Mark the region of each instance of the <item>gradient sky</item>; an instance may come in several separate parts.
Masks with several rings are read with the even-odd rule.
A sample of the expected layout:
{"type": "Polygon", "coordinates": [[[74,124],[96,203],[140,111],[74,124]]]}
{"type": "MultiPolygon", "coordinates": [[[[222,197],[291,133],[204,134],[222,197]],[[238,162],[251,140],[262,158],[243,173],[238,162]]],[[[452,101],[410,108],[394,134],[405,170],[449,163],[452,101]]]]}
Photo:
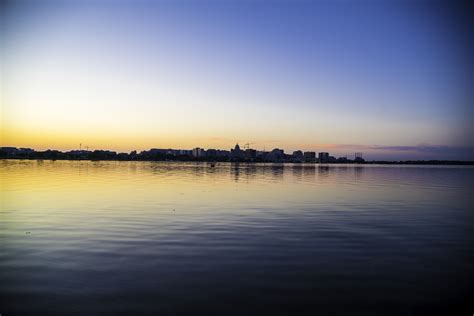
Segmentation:
{"type": "Polygon", "coordinates": [[[229,148],[237,142],[251,142],[256,149],[280,147],[286,150],[328,150],[337,155],[352,155],[354,151],[362,151],[368,159],[473,159],[473,98],[472,35],[468,13],[462,5],[453,6],[436,2],[374,1],[291,2],[243,1],[6,1],[1,4],[1,65],[2,145],[43,149],[52,148],[65,150],[79,148],[79,142],[90,149],[139,150],[151,148],[229,148]]]}

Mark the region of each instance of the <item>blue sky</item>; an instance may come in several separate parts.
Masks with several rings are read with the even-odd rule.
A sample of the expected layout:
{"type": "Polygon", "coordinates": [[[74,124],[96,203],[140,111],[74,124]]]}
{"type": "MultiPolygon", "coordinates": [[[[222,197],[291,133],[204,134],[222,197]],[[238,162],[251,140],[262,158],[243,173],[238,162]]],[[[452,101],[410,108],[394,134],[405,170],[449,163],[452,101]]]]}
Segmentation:
{"type": "Polygon", "coordinates": [[[462,159],[472,157],[473,135],[472,126],[472,35],[462,7],[440,2],[376,1],[287,2],[240,1],[12,1],[2,5],[2,113],[4,144],[40,148],[73,148],[79,143],[89,143],[91,147],[121,150],[146,149],[152,147],[191,148],[195,146],[227,148],[236,142],[254,142],[257,148],[281,147],[287,150],[332,150],[337,154],[352,153],[355,148],[363,148],[372,158],[462,159]]]}

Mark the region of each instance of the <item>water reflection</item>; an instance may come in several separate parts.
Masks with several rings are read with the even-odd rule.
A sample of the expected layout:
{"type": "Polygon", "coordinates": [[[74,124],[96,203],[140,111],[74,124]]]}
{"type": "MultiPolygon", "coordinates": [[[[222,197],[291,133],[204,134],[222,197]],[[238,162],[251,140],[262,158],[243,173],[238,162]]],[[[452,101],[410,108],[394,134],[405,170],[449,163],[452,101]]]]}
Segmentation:
{"type": "Polygon", "coordinates": [[[456,167],[350,166],[302,164],[226,164],[155,162],[18,161],[0,160],[1,192],[2,205],[0,227],[0,295],[4,300],[1,313],[7,315],[42,313],[47,314],[184,314],[195,313],[228,314],[290,314],[307,309],[325,314],[400,314],[445,312],[450,313],[463,306],[470,294],[472,267],[469,259],[474,249],[470,234],[473,230],[472,195],[469,191],[474,179],[474,168],[456,167]]]}

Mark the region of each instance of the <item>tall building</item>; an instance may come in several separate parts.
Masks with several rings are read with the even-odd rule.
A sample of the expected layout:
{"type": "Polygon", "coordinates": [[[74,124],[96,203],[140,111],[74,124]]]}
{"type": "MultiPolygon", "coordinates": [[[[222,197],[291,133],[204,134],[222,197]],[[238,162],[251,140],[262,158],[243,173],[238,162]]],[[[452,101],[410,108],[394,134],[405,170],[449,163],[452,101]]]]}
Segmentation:
{"type": "Polygon", "coordinates": [[[197,147],[192,150],[192,156],[196,158],[200,158],[205,156],[205,150],[201,148],[197,147]]]}
{"type": "Polygon", "coordinates": [[[274,148],[266,157],[266,161],[267,160],[271,162],[282,162],[285,158],[284,150],[278,148],[274,148]]]}
{"type": "Polygon", "coordinates": [[[316,153],[314,152],[304,152],[304,161],[307,162],[315,162],[316,158],[316,153]]]}
{"type": "Polygon", "coordinates": [[[318,156],[320,164],[321,163],[325,163],[329,162],[329,153],[327,152],[319,152],[318,156]]]}
{"type": "Polygon", "coordinates": [[[304,156],[302,151],[300,150],[296,150],[298,151],[294,151],[292,155],[293,158],[297,160],[303,160],[304,156]]]}

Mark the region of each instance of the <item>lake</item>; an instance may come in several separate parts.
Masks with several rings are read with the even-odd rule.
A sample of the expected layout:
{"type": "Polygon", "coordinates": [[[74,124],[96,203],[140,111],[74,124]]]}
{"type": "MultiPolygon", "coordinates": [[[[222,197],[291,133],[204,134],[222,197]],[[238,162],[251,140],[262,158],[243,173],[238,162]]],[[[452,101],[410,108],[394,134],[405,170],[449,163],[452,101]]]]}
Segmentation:
{"type": "Polygon", "coordinates": [[[1,192],[0,231],[0,312],[1,316],[28,315],[102,315],[253,314],[292,315],[299,314],[324,315],[410,315],[474,313],[469,298],[473,297],[474,214],[473,203],[474,168],[459,166],[308,165],[240,164],[218,163],[214,169],[208,163],[0,160],[1,192]]]}

